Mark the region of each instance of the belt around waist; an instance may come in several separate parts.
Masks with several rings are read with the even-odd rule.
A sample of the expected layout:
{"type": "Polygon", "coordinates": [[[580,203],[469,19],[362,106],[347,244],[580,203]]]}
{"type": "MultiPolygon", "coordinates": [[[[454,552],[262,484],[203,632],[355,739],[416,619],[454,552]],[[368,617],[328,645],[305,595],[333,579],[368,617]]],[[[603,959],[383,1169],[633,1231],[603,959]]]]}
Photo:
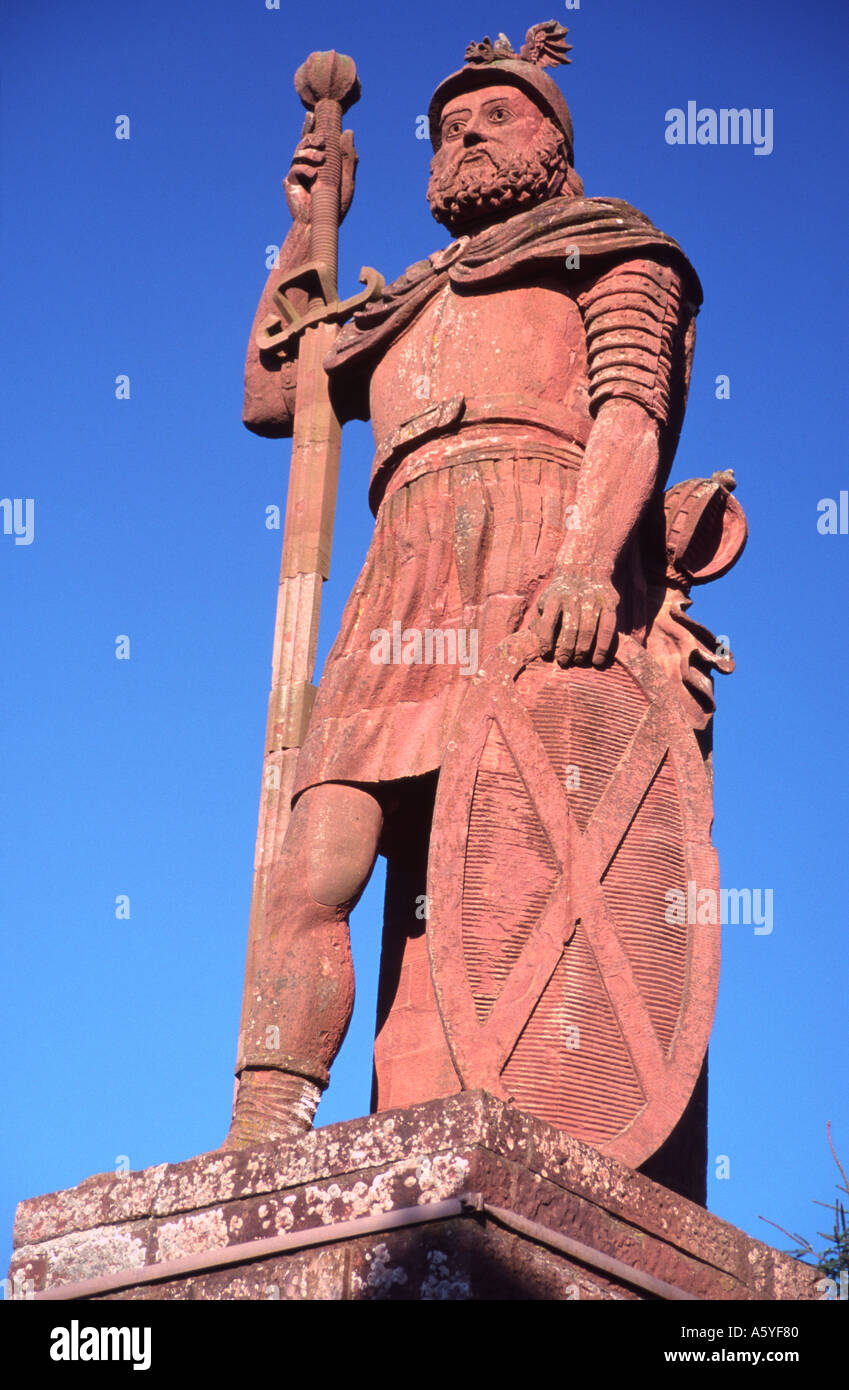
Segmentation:
{"type": "MultiPolygon", "coordinates": [[[[462,462],[462,456],[489,448],[501,453],[496,440],[488,445],[485,436],[487,429],[507,428],[507,437],[502,442],[504,450],[513,448],[522,430],[532,429],[535,435],[549,436],[551,455],[566,466],[579,467],[591,422],[580,418],[563,406],[548,402],[531,400],[524,396],[507,394],[469,399],[460,394],[449,400],[433,405],[403,425],[377,447],[372,469],[369,497],[372,510],[376,512],[391,483],[392,491],[425,471],[462,462]],[[447,434],[457,436],[457,444],[436,452],[424,448],[447,434]],[[469,440],[460,441],[459,435],[472,427],[479,438],[473,446],[469,440]],[[410,461],[402,470],[399,466],[406,457],[410,461]]],[[[545,447],[540,439],[534,448],[545,447]]]]}

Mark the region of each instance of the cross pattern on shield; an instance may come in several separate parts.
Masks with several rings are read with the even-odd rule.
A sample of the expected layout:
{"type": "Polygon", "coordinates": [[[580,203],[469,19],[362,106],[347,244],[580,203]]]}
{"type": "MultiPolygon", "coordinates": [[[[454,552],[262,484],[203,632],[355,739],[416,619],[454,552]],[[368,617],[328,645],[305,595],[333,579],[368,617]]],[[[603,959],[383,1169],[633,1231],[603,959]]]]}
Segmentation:
{"type": "Polygon", "coordinates": [[[719,968],[720,926],[670,921],[669,903],[690,884],[718,890],[718,865],[710,838],[712,796],[703,757],[666,675],[634,639],[620,635],[615,661],[606,669],[561,666],[540,659],[535,639],[524,630],[503,642],[475,678],[459,714],[440,775],[430,853],[428,943],[435,991],[450,1051],[464,1089],[483,1088],[636,1168],[660,1147],[684,1112],[704,1059],[714,1012],[719,968]]]}

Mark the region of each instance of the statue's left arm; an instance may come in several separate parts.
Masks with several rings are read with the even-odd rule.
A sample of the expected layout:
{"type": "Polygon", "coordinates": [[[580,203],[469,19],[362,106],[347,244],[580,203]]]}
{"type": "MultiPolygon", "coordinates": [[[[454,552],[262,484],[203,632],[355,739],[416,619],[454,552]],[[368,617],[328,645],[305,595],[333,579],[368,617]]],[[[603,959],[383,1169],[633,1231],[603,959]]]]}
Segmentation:
{"type": "Polygon", "coordinates": [[[586,328],[591,409],[594,417],[580,472],[571,529],[566,530],[553,578],[538,598],[532,623],[546,655],[554,654],[560,664],[581,663],[604,664],[614,645],[619,597],[613,581],[615,567],[629,541],[655,488],[661,483],[661,432],[668,419],[671,381],[683,349],[680,278],[672,268],[650,261],[632,260],[605,273],[579,299],[586,328]]]}

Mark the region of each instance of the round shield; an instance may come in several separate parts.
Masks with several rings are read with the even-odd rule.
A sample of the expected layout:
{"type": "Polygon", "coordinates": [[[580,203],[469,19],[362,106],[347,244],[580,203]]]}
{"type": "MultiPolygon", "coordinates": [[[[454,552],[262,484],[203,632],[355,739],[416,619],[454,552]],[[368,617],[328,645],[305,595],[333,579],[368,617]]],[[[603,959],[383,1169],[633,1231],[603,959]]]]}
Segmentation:
{"type": "Polygon", "coordinates": [[[427,931],[434,986],[448,1044],[464,1089],[481,1087],[635,1168],[659,1148],[681,1116],[700,1072],[713,1019],[719,968],[719,914],[696,906],[718,902],[718,864],[710,839],[713,799],[703,758],[667,678],[636,640],[620,636],[615,661],[606,669],[567,667],[539,659],[536,640],[525,630],[504,641],[468,690],[440,774],[430,851],[427,931]]]}

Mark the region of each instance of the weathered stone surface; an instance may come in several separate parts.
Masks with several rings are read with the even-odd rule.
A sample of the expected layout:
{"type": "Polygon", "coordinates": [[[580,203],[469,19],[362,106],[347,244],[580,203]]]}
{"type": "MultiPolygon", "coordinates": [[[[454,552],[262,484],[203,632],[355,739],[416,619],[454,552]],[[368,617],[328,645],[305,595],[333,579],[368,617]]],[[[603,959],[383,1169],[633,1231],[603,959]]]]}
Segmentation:
{"type": "Polygon", "coordinates": [[[543,1236],[531,1237],[474,1214],[349,1237],[309,1249],[297,1249],[254,1260],[242,1250],[239,1264],[133,1285],[133,1273],[143,1266],[363,1218],[413,1211],[467,1193],[574,1240],[697,1297],[713,1299],[814,1299],[817,1274],[575,1139],[479,1091],[466,1094],[320,1129],[279,1150],[274,1145],[225,1155],[213,1154],[116,1178],[100,1176],[66,1192],[28,1199],[18,1207],[12,1275],[32,1280],[37,1291],[127,1271],[126,1287],[92,1296],[141,1299],[317,1299],[645,1298],[648,1292],[585,1261],[549,1248],[543,1236]]]}
{"type": "Polygon", "coordinates": [[[547,69],[568,61],[565,27],[553,19],[531,27],[517,53],[506,38],[469,46],[464,67],[441,83],[430,104],[430,210],[454,238],[386,286],[370,271],[352,318],[336,298],[337,229],[354,196],[355,153],[336,96],[313,94],[354,63],[333,53],[310,58],[309,116],[284,183],[293,222],[257,307],[246,360],[244,422],[259,435],[294,438],[266,758],[286,763],[286,779],[263,795],[230,1149],[288,1136],[308,1126],[350,1019],[355,988],[346,920],[381,852],[388,864],[373,1107],[380,1111],[482,1088],[636,1168],[653,1159],[676,1190],[698,1198],[705,1189],[705,1061],[719,974],[720,918],[671,918],[670,899],[719,898],[718,864],[710,842],[712,671],[733,669],[730,653],[688,616],[690,587],[722,575],[741,554],[747,531],[730,470],[666,487],[685,411],[702,286],[681,247],[623,200],[584,197],[567,103],[547,69]],[[320,584],[329,556],[341,426],[369,418],[376,443],[368,498],[377,520],[369,551],[310,707],[320,584]]]}

